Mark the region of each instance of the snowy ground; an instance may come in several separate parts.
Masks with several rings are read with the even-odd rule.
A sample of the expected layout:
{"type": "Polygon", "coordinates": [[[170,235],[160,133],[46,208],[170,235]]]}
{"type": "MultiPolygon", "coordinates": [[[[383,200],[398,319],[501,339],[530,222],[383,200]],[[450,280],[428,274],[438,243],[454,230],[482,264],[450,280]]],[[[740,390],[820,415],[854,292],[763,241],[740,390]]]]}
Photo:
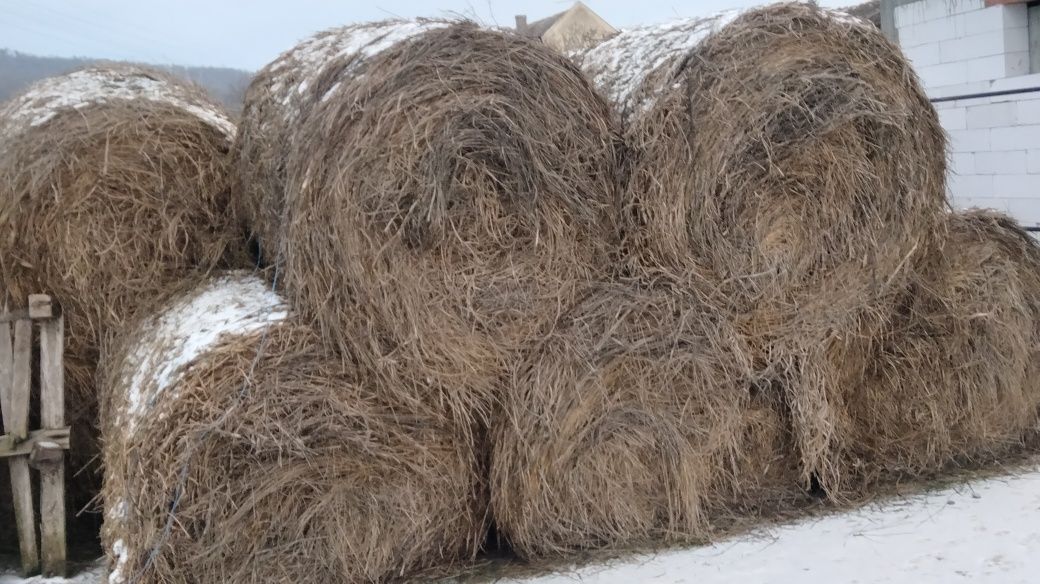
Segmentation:
{"type": "MultiPolygon", "coordinates": [[[[868,507],[857,511],[800,522],[705,547],[675,551],[586,566],[548,576],[501,580],[513,584],[627,584],[635,582],[716,584],[724,582],[790,584],[811,581],[839,584],[906,584],[933,583],[1012,584],[1040,582],[1040,463],[1012,477],[982,480],[925,495],[868,507]]],[[[0,575],[0,584],[56,584],[70,582],[89,584],[99,581],[99,570],[75,580],[20,579],[11,575],[0,575]]]]}

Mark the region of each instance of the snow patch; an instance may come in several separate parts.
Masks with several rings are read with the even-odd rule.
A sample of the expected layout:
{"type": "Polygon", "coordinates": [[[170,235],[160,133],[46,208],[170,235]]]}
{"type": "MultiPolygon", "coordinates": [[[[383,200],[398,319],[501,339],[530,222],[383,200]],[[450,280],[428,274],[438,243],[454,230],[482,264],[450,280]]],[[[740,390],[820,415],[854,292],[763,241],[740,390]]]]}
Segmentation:
{"type": "Polygon", "coordinates": [[[218,346],[229,337],[241,337],[255,333],[288,317],[288,309],[282,298],[259,278],[250,274],[238,273],[212,280],[189,295],[182,298],[146,325],[144,338],[140,339],[137,348],[128,358],[128,364],[133,367],[126,399],[126,427],[129,433],[133,431],[139,419],[148,414],[164,391],[178,383],[183,375],[198,358],[218,346]]]}
{"type": "Polygon", "coordinates": [[[234,136],[235,127],[231,120],[218,110],[196,100],[185,91],[165,81],[140,73],[98,68],[79,71],[65,75],[46,79],[34,84],[28,91],[9,102],[0,114],[0,118],[8,122],[0,128],[0,137],[10,138],[22,130],[43,125],[61,112],[71,109],[79,110],[91,106],[118,101],[131,101],[144,100],[175,107],[191,114],[224,134],[229,140],[234,136]]]}
{"type": "Polygon", "coordinates": [[[646,25],[623,30],[619,34],[576,57],[582,61],[584,69],[591,74],[594,82],[610,100],[626,112],[639,110],[651,104],[636,104],[635,93],[642,86],[649,74],[672,58],[682,56],[697,46],[707,37],[730,23],[742,14],[745,10],[729,10],[707,17],[687,18],[651,25],[646,25]]]}
{"type": "Polygon", "coordinates": [[[975,584],[1024,584],[1037,582],[1040,558],[1036,551],[1040,541],[1040,468],[1020,476],[979,481],[910,499],[869,506],[849,513],[806,520],[749,536],[737,537],[710,546],[635,557],[542,577],[497,581],[516,584],[623,584],[641,582],[716,584],[739,582],[746,584],[791,584],[811,582],[902,584],[968,582],[975,584]]]}
{"type": "MultiPolygon", "coordinates": [[[[622,30],[620,33],[588,50],[571,54],[591,77],[596,86],[624,113],[641,113],[653,106],[653,94],[641,95],[640,90],[651,73],[671,60],[686,55],[712,34],[720,30],[751,9],[732,9],[704,17],[683,18],[657,24],[640,26],[622,30]]],[[[821,9],[822,13],[839,23],[864,27],[874,27],[870,23],[839,10],[821,9]]]]}
{"type": "Polygon", "coordinates": [[[127,580],[123,573],[126,566],[129,555],[127,547],[122,539],[118,539],[112,544],[111,555],[115,560],[108,578],[108,584],[122,584],[127,580]]]}
{"type": "MultiPolygon", "coordinates": [[[[317,79],[326,64],[340,58],[355,57],[355,62],[340,75],[340,80],[349,78],[360,64],[399,42],[428,31],[448,26],[446,21],[415,20],[411,21],[389,21],[348,26],[324,31],[302,42],[288,52],[282,54],[270,67],[270,71],[277,74],[270,88],[284,108],[285,122],[293,122],[301,114],[297,101],[317,79]]],[[[334,90],[330,89],[321,99],[325,98],[334,90]]]]}

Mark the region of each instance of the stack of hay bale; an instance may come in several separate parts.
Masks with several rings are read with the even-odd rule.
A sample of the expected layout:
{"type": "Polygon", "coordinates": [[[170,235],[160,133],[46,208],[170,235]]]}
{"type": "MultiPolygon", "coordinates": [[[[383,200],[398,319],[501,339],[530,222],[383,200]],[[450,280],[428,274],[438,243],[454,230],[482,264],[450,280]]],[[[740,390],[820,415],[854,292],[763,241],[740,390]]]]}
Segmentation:
{"type": "Polygon", "coordinates": [[[464,23],[393,21],[327,31],[286,53],[259,74],[248,92],[234,157],[239,176],[235,215],[254,236],[281,298],[232,290],[246,284],[223,280],[170,300],[157,315],[135,326],[106,361],[106,547],[116,580],[365,581],[393,579],[471,558],[485,542],[489,522],[487,473],[489,425],[520,347],[536,341],[591,284],[605,280],[617,235],[613,219],[619,134],[607,104],[568,60],[533,41],[464,23]],[[221,334],[207,326],[204,344],[190,331],[198,315],[237,296],[245,299],[250,314],[274,303],[278,323],[232,320],[221,334]],[[169,343],[194,349],[183,359],[166,354],[169,343]]]}
{"type": "Polygon", "coordinates": [[[631,151],[630,174],[618,208],[627,278],[671,289],[667,303],[645,299],[636,308],[619,299],[575,309],[575,334],[562,327],[523,366],[515,388],[507,395],[492,467],[492,494],[499,528],[524,556],[537,557],[573,549],[707,538],[732,522],[733,509],[745,516],[770,500],[792,501],[782,488],[817,487],[839,503],[868,495],[882,479],[910,479],[1019,448],[1036,424],[1040,390],[1028,382],[1036,360],[1037,244],[1008,219],[984,214],[950,214],[945,204],[945,135],[909,64],[873,25],[804,3],[784,5],[627,31],[576,57],[616,106],[631,151]],[[774,451],[750,442],[757,413],[770,408],[786,430],[770,437],[774,451]],[[698,350],[711,357],[691,360],[698,350]],[[642,366],[644,354],[659,353],[642,366]]]}
{"type": "MultiPolygon", "coordinates": [[[[197,96],[141,71],[89,72],[118,90],[62,114],[0,124],[0,218],[16,227],[0,249],[0,273],[11,299],[42,290],[58,296],[71,320],[69,377],[91,397],[96,376],[103,402],[105,544],[113,582],[388,581],[447,570],[477,555],[492,532],[523,558],[543,558],[582,549],[696,541],[803,504],[814,485],[837,503],[864,497],[884,481],[918,477],[1016,452],[1037,425],[1040,391],[1032,386],[1040,343],[1040,248],[1010,220],[987,212],[951,213],[945,204],[945,137],[906,59],[873,26],[808,4],[783,5],[627,31],[578,57],[579,67],[535,41],[457,21],[386,21],[324,31],[282,55],[254,78],[229,156],[229,125],[197,96]],[[261,272],[212,271],[244,265],[248,237],[258,246],[261,272]],[[161,165],[142,169],[134,151],[161,165]]],[[[34,97],[3,110],[33,108],[34,97]]]]}

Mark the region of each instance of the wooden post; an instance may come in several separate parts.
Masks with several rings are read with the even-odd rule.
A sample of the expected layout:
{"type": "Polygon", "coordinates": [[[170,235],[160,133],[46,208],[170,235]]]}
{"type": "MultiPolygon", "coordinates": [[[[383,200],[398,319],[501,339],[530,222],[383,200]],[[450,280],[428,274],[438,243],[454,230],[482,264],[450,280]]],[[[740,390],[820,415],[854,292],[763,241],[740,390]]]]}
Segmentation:
{"type": "MultiPolygon", "coordinates": [[[[66,571],[65,484],[64,452],[58,444],[53,442],[41,442],[36,445],[44,449],[34,451],[41,478],[41,542],[43,575],[49,577],[64,577],[66,571]]],[[[29,298],[30,313],[45,318],[40,325],[40,390],[41,424],[43,430],[56,430],[64,427],[63,344],[63,318],[59,310],[54,310],[49,297],[35,294],[29,298]]]]}
{"type": "MultiPolygon", "coordinates": [[[[13,351],[11,346],[10,323],[0,323],[0,394],[3,398],[1,407],[5,431],[17,440],[28,439],[28,418],[30,402],[30,370],[32,330],[32,322],[28,320],[17,320],[14,327],[15,333],[13,351]]],[[[12,494],[18,532],[23,574],[28,575],[35,573],[39,566],[39,555],[37,549],[31,481],[27,456],[8,458],[12,487],[12,494]]]]}

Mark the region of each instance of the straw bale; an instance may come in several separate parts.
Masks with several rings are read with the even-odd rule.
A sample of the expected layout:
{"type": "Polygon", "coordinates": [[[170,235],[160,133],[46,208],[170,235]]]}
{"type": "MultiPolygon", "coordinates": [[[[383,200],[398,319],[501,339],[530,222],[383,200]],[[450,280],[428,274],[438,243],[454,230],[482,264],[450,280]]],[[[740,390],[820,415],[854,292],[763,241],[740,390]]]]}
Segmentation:
{"type": "Polygon", "coordinates": [[[160,309],[130,327],[119,345],[106,355],[103,412],[106,523],[102,534],[113,584],[124,582],[379,582],[396,580],[433,566],[470,558],[484,539],[486,504],[469,443],[457,439],[450,421],[421,401],[422,387],[380,387],[369,384],[354,368],[326,350],[318,337],[260,277],[235,271],[173,295],[160,309]]]}

